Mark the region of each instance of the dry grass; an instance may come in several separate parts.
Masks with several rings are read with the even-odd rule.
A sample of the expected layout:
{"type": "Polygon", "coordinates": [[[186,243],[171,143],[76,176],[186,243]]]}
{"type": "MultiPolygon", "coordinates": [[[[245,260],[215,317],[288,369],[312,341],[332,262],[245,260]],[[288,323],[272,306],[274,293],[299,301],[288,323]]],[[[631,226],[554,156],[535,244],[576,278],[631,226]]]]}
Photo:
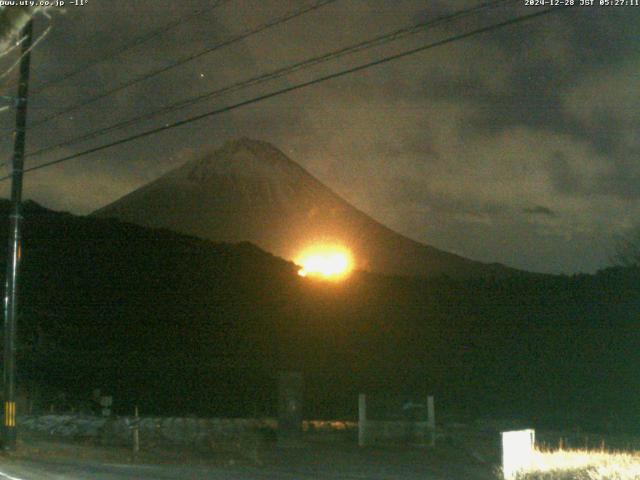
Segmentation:
{"type": "Polygon", "coordinates": [[[517,480],[570,480],[640,480],[640,452],[608,452],[604,450],[561,450],[552,451],[536,450],[533,457],[533,466],[528,470],[518,474],[517,480]]]}

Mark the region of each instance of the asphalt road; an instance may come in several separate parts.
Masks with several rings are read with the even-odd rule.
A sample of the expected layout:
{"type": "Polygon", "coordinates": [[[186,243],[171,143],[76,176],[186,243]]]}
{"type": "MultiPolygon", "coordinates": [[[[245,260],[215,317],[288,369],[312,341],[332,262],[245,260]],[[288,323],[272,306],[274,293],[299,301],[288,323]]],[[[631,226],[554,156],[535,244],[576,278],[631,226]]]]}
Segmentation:
{"type": "Polygon", "coordinates": [[[204,467],[149,465],[66,463],[16,462],[3,465],[0,469],[0,480],[85,480],[92,479],[119,480],[183,479],[206,480],[229,480],[298,479],[305,480],[309,479],[326,480],[340,479],[351,480],[387,480],[396,479],[447,480],[480,478],[487,479],[492,477],[486,476],[477,476],[472,472],[457,472],[435,471],[418,473],[410,469],[378,472],[340,472],[327,470],[266,467],[204,467]]]}
{"type": "Polygon", "coordinates": [[[166,480],[170,479],[219,480],[306,479],[327,480],[339,479],[352,480],[414,480],[496,480],[492,466],[475,464],[471,462],[433,460],[425,450],[390,450],[378,449],[360,450],[323,447],[288,451],[275,451],[262,466],[248,465],[228,465],[140,464],[63,459],[45,460],[36,458],[24,459],[0,459],[0,480],[86,480],[90,479],[121,480],[166,480]]]}

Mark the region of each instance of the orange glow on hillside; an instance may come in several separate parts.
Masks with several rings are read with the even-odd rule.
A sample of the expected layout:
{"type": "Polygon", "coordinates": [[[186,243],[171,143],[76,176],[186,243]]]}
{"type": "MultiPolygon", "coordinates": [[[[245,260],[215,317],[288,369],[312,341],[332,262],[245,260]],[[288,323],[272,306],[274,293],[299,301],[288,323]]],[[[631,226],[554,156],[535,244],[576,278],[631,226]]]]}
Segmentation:
{"type": "Polygon", "coordinates": [[[305,277],[316,277],[329,280],[338,280],[343,278],[349,274],[353,267],[353,263],[351,255],[344,247],[328,245],[321,245],[308,248],[301,253],[297,258],[296,263],[301,266],[298,272],[299,275],[305,277]]]}

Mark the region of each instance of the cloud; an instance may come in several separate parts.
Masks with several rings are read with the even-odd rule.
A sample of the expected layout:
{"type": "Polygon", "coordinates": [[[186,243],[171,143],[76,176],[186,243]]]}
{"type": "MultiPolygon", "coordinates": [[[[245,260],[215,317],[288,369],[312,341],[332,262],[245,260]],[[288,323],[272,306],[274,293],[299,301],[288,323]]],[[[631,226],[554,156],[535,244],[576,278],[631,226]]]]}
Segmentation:
{"type": "MultiPolygon", "coordinates": [[[[435,49],[236,110],[27,176],[27,195],[49,206],[84,214],[148,182],[190,157],[240,135],[269,140],[349,201],[382,222],[415,239],[475,258],[540,270],[565,271],[596,268],[605,262],[608,237],[640,216],[640,141],[635,131],[638,123],[638,56],[637,18],[617,10],[571,9],[435,49]]],[[[340,1],[200,59],[65,118],[29,133],[29,149],[45,146],[128,117],[383,33],[477,3],[469,1],[452,7],[450,2],[386,1],[374,0],[346,5],[340,1]]],[[[290,3],[251,0],[240,8],[225,7],[185,23],[173,32],[34,98],[30,121],[191,53],[291,9],[290,3]]],[[[64,73],[120,47],[130,39],[210,3],[140,2],[94,3],[81,13],[70,12],[34,57],[34,87],[44,78],[64,73]]],[[[47,160],[321,75],[433,41],[485,23],[529,12],[522,8],[495,10],[482,20],[468,19],[296,74],[276,82],[189,108],[27,163],[47,160]]],[[[12,146],[7,142],[0,147],[8,152],[12,146]]]]}

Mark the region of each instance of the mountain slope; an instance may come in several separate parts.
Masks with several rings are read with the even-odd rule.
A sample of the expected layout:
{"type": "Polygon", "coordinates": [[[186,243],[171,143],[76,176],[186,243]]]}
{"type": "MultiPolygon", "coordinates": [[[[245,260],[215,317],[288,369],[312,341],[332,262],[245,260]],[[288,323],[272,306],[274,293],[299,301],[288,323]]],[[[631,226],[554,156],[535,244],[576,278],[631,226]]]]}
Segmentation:
{"type": "Polygon", "coordinates": [[[94,213],[98,216],[115,218],[144,226],[165,228],[211,240],[232,242],[249,241],[279,256],[292,260],[304,249],[318,243],[340,244],[351,250],[358,269],[388,274],[417,275],[431,276],[445,274],[456,277],[498,275],[516,271],[496,264],[489,265],[469,260],[411,240],[382,225],[352,206],[267,142],[242,139],[228,143],[213,153],[189,162],[94,213]]]}

